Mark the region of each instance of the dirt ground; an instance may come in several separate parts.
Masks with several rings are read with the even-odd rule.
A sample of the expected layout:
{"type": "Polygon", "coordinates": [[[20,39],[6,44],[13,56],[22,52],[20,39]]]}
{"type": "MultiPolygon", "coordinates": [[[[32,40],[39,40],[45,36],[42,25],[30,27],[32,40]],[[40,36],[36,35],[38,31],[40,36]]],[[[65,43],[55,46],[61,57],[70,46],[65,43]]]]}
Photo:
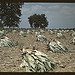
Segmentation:
{"type": "Polygon", "coordinates": [[[54,53],[50,51],[47,50],[47,42],[37,42],[36,39],[34,32],[33,34],[28,34],[27,37],[20,37],[18,36],[19,32],[15,33],[9,32],[11,33],[6,34],[6,36],[8,36],[11,40],[16,41],[18,41],[18,46],[10,48],[6,47],[4,48],[0,48],[0,72],[25,72],[25,68],[20,68],[20,65],[22,61],[22,54],[21,56],[22,51],[20,50],[22,45],[24,45],[25,48],[28,47],[32,49],[34,44],[36,48],[39,52],[40,51],[43,52],[53,58],[58,62],[59,62],[58,67],[52,71],[48,71],[51,72],[75,72],[75,45],[69,43],[73,42],[72,41],[73,36],[71,36],[69,35],[73,32],[65,33],[64,34],[66,37],[66,39],[60,39],[56,38],[56,34],[51,35],[47,30],[45,33],[41,33],[47,37],[47,40],[51,39],[49,38],[55,39],[55,38],[61,42],[68,48],[70,52],[66,53],[54,53]]]}

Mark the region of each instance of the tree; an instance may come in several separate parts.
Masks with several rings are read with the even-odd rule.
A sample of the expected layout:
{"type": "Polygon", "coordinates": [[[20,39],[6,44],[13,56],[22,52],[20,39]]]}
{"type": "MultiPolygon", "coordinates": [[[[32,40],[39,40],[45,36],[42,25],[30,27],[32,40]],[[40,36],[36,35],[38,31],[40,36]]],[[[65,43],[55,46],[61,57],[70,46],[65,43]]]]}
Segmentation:
{"type": "Polygon", "coordinates": [[[3,26],[0,20],[0,28],[3,28],[3,26]]]}
{"type": "Polygon", "coordinates": [[[22,7],[23,3],[17,2],[19,3],[9,3],[3,2],[5,3],[0,3],[0,12],[1,10],[0,15],[0,20],[3,25],[3,26],[10,27],[19,27],[20,18],[21,14],[21,9],[20,8],[22,7]]]}
{"type": "Polygon", "coordinates": [[[7,7],[5,2],[3,3],[0,2],[0,27],[4,27],[3,22],[3,18],[4,20],[6,10],[5,10],[7,7]]]}
{"type": "Polygon", "coordinates": [[[44,28],[48,26],[48,22],[46,16],[45,18],[45,14],[40,14],[42,15],[38,14],[35,14],[29,17],[28,18],[29,24],[30,22],[30,27],[35,28],[44,28]]]}

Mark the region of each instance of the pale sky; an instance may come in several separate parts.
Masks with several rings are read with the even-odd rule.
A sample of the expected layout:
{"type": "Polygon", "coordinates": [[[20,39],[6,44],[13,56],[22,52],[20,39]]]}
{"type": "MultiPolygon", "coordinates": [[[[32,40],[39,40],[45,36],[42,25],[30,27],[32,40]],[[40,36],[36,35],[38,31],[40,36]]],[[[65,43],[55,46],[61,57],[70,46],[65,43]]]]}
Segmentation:
{"type": "Polygon", "coordinates": [[[55,28],[75,28],[75,3],[24,3],[23,7],[22,5],[21,13],[22,13],[20,25],[21,28],[30,28],[30,25],[28,21],[28,17],[36,13],[37,14],[45,14],[49,23],[47,28],[52,28],[50,29],[55,28]]]}

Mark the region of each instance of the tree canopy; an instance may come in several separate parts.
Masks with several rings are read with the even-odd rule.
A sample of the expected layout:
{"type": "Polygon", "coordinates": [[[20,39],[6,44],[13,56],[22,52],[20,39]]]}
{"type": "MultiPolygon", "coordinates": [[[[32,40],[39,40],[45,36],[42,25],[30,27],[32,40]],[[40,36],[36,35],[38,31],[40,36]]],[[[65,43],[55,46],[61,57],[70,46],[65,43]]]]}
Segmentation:
{"type": "Polygon", "coordinates": [[[20,18],[21,14],[21,9],[19,8],[21,8],[23,3],[17,2],[19,3],[7,3],[5,2],[1,3],[0,1],[0,25],[8,27],[19,27],[20,18]]]}
{"type": "Polygon", "coordinates": [[[28,18],[29,24],[30,22],[30,27],[35,28],[44,28],[48,26],[48,22],[46,17],[45,14],[40,14],[42,15],[39,14],[35,14],[29,17],[28,18]]]}

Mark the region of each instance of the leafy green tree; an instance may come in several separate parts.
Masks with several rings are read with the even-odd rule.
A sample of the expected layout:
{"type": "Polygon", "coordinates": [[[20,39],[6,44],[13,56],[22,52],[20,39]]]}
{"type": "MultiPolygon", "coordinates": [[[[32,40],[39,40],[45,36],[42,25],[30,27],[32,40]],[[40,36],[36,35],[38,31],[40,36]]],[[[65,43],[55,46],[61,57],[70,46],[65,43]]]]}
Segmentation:
{"type": "Polygon", "coordinates": [[[0,20],[0,28],[3,28],[3,26],[0,20]]]}
{"type": "Polygon", "coordinates": [[[35,28],[44,28],[48,26],[48,22],[46,16],[45,18],[45,14],[40,14],[42,15],[38,14],[35,14],[29,17],[28,18],[29,24],[30,22],[30,27],[35,28]]]}
{"type": "Polygon", "coordinates": [[[0,2],[0,27],[1,27],[5,26],[3,24],[3,19],[5,18],[5,14],[6,10],[5,10],[7,7],[5,2],[3,3],[0,2]]]}
{"type": "Polygon", "coordinates": [[[3,2],[5,3],[0,3],[0,10],[1,10],[0,14],[0,18],[1,22],[3,25],[3,26],[10,27],[19,27],[20,18],[21,14],[21,9],[20,8],[22,7],[23,3],[17,2],[19,3],[7,3],[3,2]]]}

